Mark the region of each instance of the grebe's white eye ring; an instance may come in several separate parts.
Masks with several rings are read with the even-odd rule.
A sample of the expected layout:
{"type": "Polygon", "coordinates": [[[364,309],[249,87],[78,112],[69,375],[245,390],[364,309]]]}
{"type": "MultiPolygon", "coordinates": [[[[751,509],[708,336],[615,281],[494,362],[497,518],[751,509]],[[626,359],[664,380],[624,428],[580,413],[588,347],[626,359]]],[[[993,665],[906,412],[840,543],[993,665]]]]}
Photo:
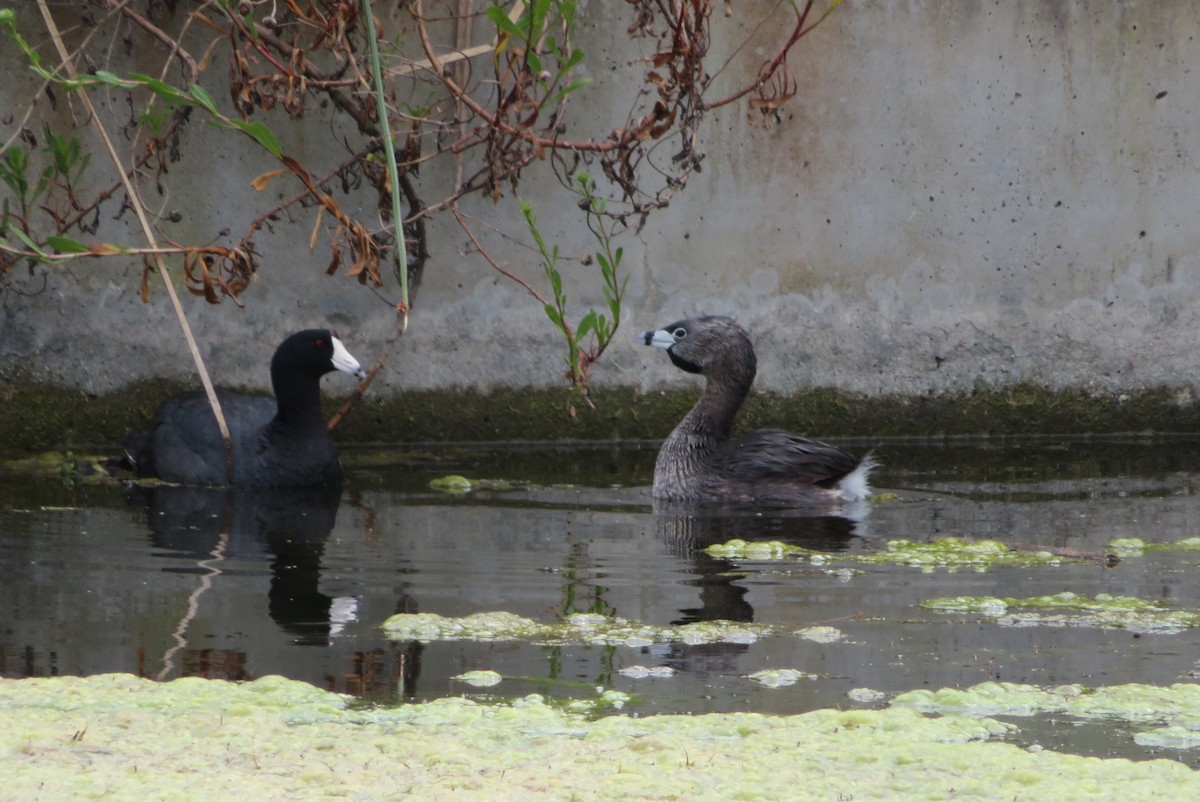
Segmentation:
{"type": "Polygon", "coordinates": [[[687,335],[687,330],[682,327],[677,327],[672,333],[672,334],[676,341],[684,339],[687,335]]]}

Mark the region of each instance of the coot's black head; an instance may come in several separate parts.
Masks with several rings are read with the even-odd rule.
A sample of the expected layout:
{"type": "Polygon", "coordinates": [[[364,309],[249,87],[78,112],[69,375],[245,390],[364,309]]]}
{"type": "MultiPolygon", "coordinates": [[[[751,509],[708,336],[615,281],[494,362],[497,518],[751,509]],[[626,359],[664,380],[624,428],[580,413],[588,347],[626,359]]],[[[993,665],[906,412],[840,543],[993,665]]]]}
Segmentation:
{"type": "Polygon", "coordinates": [[[339,370],[360,379],[365,377],[365,373],[356,359],[347,351],[335,331],[324,329],[310,329],[293,334],[286,338],[277,349],[272,360],[271,369],[273,377],[278,374],[305,375],[319,377],[334,370],[339,370]]]}
{"type": "Polygon", "coordinates": [[[747,373],[752,381],[756,368],[756,359],[752,344],[746,331],[733,319],[721,316],[706,316],[677,321],[659,329],[645,332],[639,337],[645,345],[665,348],[674,365],[688,372],[707,375],[724,374],[744,379],[747,373]]]}

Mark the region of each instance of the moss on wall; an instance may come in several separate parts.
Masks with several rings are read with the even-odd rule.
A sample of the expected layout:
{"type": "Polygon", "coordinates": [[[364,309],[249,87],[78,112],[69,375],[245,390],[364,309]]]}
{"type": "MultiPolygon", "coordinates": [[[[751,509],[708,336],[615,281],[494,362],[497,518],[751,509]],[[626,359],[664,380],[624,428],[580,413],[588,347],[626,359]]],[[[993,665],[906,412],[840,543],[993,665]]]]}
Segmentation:
{"type": "MultiPolygon", "coordinates": [[[[775,426],[828,438],[915,436],[1200,431],[1200,406],[1177,390],[1162,388],[1118,396],[1077,390],[1053,391],[1026,385],[980,389],[959,396],[861,397],[826,388],[791,396],[752,395],[738,423],[741,429],[775,426]]],[[[594,390],[595,410],[580,406],[574,420],[567,415],[567,391],[557,388],[408,392],[387,400],[367,398],[339,425],[336,437],[343,442],[388,443],[433,441],[612,440],[657,439],[664,437],[696,399],[696,390],[642,393],[627,389],[594,390]]],[[[122,393],[97,396],[74,390],[12,381],[0,388],[0,447],[9,453],[54,448],[109,447],[145,424],[159,400],[181,388],[158,382],[128,386],[122,393]]]]}

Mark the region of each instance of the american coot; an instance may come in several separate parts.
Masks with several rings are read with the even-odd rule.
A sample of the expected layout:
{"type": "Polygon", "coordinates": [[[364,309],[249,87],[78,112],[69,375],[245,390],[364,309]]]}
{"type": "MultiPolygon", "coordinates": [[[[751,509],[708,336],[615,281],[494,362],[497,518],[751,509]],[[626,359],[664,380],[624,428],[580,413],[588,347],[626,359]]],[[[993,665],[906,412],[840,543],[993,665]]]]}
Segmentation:
{"type": "Polygon", "coordinates": [[[216,421],[203,389],[174,396],[158,407],[148,430],[132,436],[124,447],[138,474],[184,484],[228,484],[261,487],[297,487],[334,484],[342,481],[343,473],[320,407],[320,377],[336,369],[360,378],[366,374],[333,331],[314,328],[291,335],[278,347],[271,361],[271,376],[275,399],[218,389],[218,396],[230,430],[233,461],[232,482],[228,476],[225,452],[216,421]]]}
{"type": "Polygon", "coordinates": [[[730,428],[756,376],[756,357],[749,336],[739,324],[728,317],[710,316],[679,321],[641,335],[644,344],[666,349],[671,361],[681,369],[707,377],[705,393],[661,446],[656,462],[652,495],[657,499],[697,502],[751,503],[835,509],[847,502],[863,500],[869,493],[868,474],[875,465],[870,453],[858,459],[833,446],[779,430],[767,429],[730,439],[730,428]]]}

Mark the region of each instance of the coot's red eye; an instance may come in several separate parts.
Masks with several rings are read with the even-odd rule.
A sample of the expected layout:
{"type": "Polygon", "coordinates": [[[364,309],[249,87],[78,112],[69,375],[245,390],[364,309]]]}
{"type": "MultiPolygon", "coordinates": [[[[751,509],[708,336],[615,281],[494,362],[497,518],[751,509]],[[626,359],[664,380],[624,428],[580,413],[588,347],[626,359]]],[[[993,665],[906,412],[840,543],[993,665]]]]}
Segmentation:
{"type": "Polygon", "coordinates": [[[317,339],[315,342],[315,346],[319,349],[323,349],[327,343],[322,339],[317,339]]]}

